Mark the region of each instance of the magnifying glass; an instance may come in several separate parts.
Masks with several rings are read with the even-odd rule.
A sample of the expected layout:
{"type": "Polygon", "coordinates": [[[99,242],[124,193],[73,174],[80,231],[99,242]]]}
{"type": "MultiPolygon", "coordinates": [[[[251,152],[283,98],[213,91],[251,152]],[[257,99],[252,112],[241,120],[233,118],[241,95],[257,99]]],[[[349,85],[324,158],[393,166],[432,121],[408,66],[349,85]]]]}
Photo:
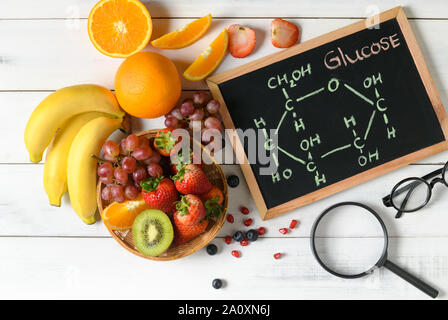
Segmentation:
{"type": "Polygon", "coordinates": [[[370,274],[380,267],[385,267],[434,299],[438,296],[438,291],[393,263],[387,259],[388,249],[388,235],[386,227],[379,215],[371,208],[363,204],[355,202],[343,202],[332,206],[324,211],[316,220],[311,230],[311,248],[314,256],[322,267],[328,272],[340,278],[351,279],[361,278],[370,274]]]}

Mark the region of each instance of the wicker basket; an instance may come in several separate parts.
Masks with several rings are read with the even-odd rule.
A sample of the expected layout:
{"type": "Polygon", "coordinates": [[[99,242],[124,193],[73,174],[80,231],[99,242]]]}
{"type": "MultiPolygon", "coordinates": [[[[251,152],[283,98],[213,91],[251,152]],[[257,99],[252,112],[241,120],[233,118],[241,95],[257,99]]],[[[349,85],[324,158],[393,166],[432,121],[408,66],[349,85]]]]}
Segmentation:
{"type": "MultiPolygon", "coordinates": [[[[223,212],[216,220],[210,219],[207,229],[204,233],[184,244],[176,246],[173,241],[172,246],[161,255],[154,257],[148,257],[141,254],[136,248],[134,244],[131,230],[119,231],[112,230],[105,224],[113,238],[124,248],[134,254],[143,258],[160,261],[165,261],[178,259],[189,255],[202,248],[210,242],[218,233],[224,224],[228,203],[228,191],[225,177],[220,166],[210,154],[206,153],[206,155],[214,162],[211,164],[203,164],[203,169],[210,182],[222,190],[224,195],[223,212]]],[[[97,201],[100,214],[109,203],[109,202],[101,199],[101,191],[104,186],[100,181],[98,184],[97,201]]],[[[148,130],[136,134],[139,136],[145,136],[150,139],[154,137],[159,130],[148,130]]],[[[203,146],[200,147],[204,150],[203,146]]]]}

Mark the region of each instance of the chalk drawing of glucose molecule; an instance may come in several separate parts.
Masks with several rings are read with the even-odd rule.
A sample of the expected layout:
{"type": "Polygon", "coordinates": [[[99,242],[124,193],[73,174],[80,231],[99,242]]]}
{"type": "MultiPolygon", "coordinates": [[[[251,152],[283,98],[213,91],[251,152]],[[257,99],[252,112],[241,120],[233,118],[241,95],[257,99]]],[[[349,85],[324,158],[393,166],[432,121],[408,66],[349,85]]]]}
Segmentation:
{"type": "MultiPolygon", "coordinates": [[[[276,86],[271,81],[274,77],[270,78],[267,86],[271,89],[281,88],[285,100],[284,111],[275,128],[274,134],[279,134],[286,117],[291,117],[295,132],[299,135],[299,155],[296,150],[287,150],[281,146],[274,144],[266,129],[267,124],[264,118],[260,117],[254,120],[256,127],[262,130],[266,139],[265,148],[268,152],[276,148],[278,152],[300,164],[310,174],[314,175],[314,183],[319,187],[328,183],[325,173],[319,167],[315,159],[323,159],[348,149],[354,149],[358,154],[356,166],[363,167],[370,163],[380,161],[380,151],[378,147],[370,150],[366,147],[369,135],[377,117],[381,117],[386,129],[385,134],[388,140],[396,138],[397,134],[395,127],[390,123],[387,112],[388,107],[386,99],[382,97],[378,88],[383,82],[381,73],[366,77],[361,84],[362,90],[374,89],[375,98],[371,99],[350,85],[336,78],[332,78],[323,86],[300,97],[294,99],[289,96],[287,89],[296,86],[296,81],[306,75],[306,71],[312,72],[308,69],[297,70],[292,75],[292,80],[287,79],[286,75],[278,77],[276,86]],[[345,144],[331,148],[323,154],[313,154],[313,148],[324,143],[320,135],[307,127],[306,120],[300,116],[298,109],[302,101],[311,99],[324,92],[335,93],[339,90],[347,90],[369,106],[371,112],[367,128],[360,128],[357,118],[351,114],[343,116],[341,120],[345,129],[351,131],[353,139],[345,144]]],[[[272,182],[275,183],[283,179],[288,180],[294,175],[293,168],[282,168],[276,153],[271,153],[277,168],[276,172],[272,175],[272,182]]]]}

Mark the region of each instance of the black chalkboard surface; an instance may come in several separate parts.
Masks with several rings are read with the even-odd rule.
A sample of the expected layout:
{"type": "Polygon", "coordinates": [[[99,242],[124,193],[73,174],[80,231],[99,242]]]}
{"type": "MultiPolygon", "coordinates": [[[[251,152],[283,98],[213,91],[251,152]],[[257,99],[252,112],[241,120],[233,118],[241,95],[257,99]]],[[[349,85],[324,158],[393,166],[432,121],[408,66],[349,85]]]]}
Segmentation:
{"type": "MultiPolygon", "coordinates": [[[[263,133],[265,149],[272,152],[271,159],[276,165],[272,174],[260,174],[260,168],[267,166],[258,160],[243,164],[242,168],[263,218],[269,218],[316,200],[447,148],[446,137],[447,129],[446,115],[401,7],[380,14],[380,23],[372,28],[368,28],[361,22],[297,46],[278,54],[208,79],[208,83],[214,96],[225,106],[221,112],[226,128],[252,129],[263,133]]],[[[239,142],[245,151],[244,160],[248,159],[249,145],[242,136],[239,142]]]]}

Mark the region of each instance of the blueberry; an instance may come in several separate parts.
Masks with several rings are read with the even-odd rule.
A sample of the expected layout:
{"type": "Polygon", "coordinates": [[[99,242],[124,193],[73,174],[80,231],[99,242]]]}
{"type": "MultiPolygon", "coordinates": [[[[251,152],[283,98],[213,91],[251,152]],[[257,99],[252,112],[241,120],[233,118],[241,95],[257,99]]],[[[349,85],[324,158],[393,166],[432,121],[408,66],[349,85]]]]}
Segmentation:
{"type": "Polygon", "coordinates": [[[213,288],[218,289],[220,289],[222,286],[222,281],[219,279],[214,279],[212,282],[212,284],[213,288]]]}
{"type": "Polygon", "coordinates": [[[256,241],[258,238],[258,234],[257,230],[253,229],[250,229],[246,234],[246,238],[250,241],[256,241]]]}
{"type": "Polygon", "coordinates": [[[239,185],[239,180],[238,176],[234,175],[231,175],[227,177],[227,182],[230,187],[235,188],[239,185]]]}
{"type": "Polygon", "coordinates": [[[239,242],[244,239],[244,235],[243,232],[239,231],[238,231],[233,235],[233,239],[238,242],[239,242]]]}
{"type": "Polygon", "coordinates": [[[214,244],[209,244],[206,248],[208,254],[210,255],[214,255],[217,253],[217,249],[218,250],[216,245],[214,244]]]}

